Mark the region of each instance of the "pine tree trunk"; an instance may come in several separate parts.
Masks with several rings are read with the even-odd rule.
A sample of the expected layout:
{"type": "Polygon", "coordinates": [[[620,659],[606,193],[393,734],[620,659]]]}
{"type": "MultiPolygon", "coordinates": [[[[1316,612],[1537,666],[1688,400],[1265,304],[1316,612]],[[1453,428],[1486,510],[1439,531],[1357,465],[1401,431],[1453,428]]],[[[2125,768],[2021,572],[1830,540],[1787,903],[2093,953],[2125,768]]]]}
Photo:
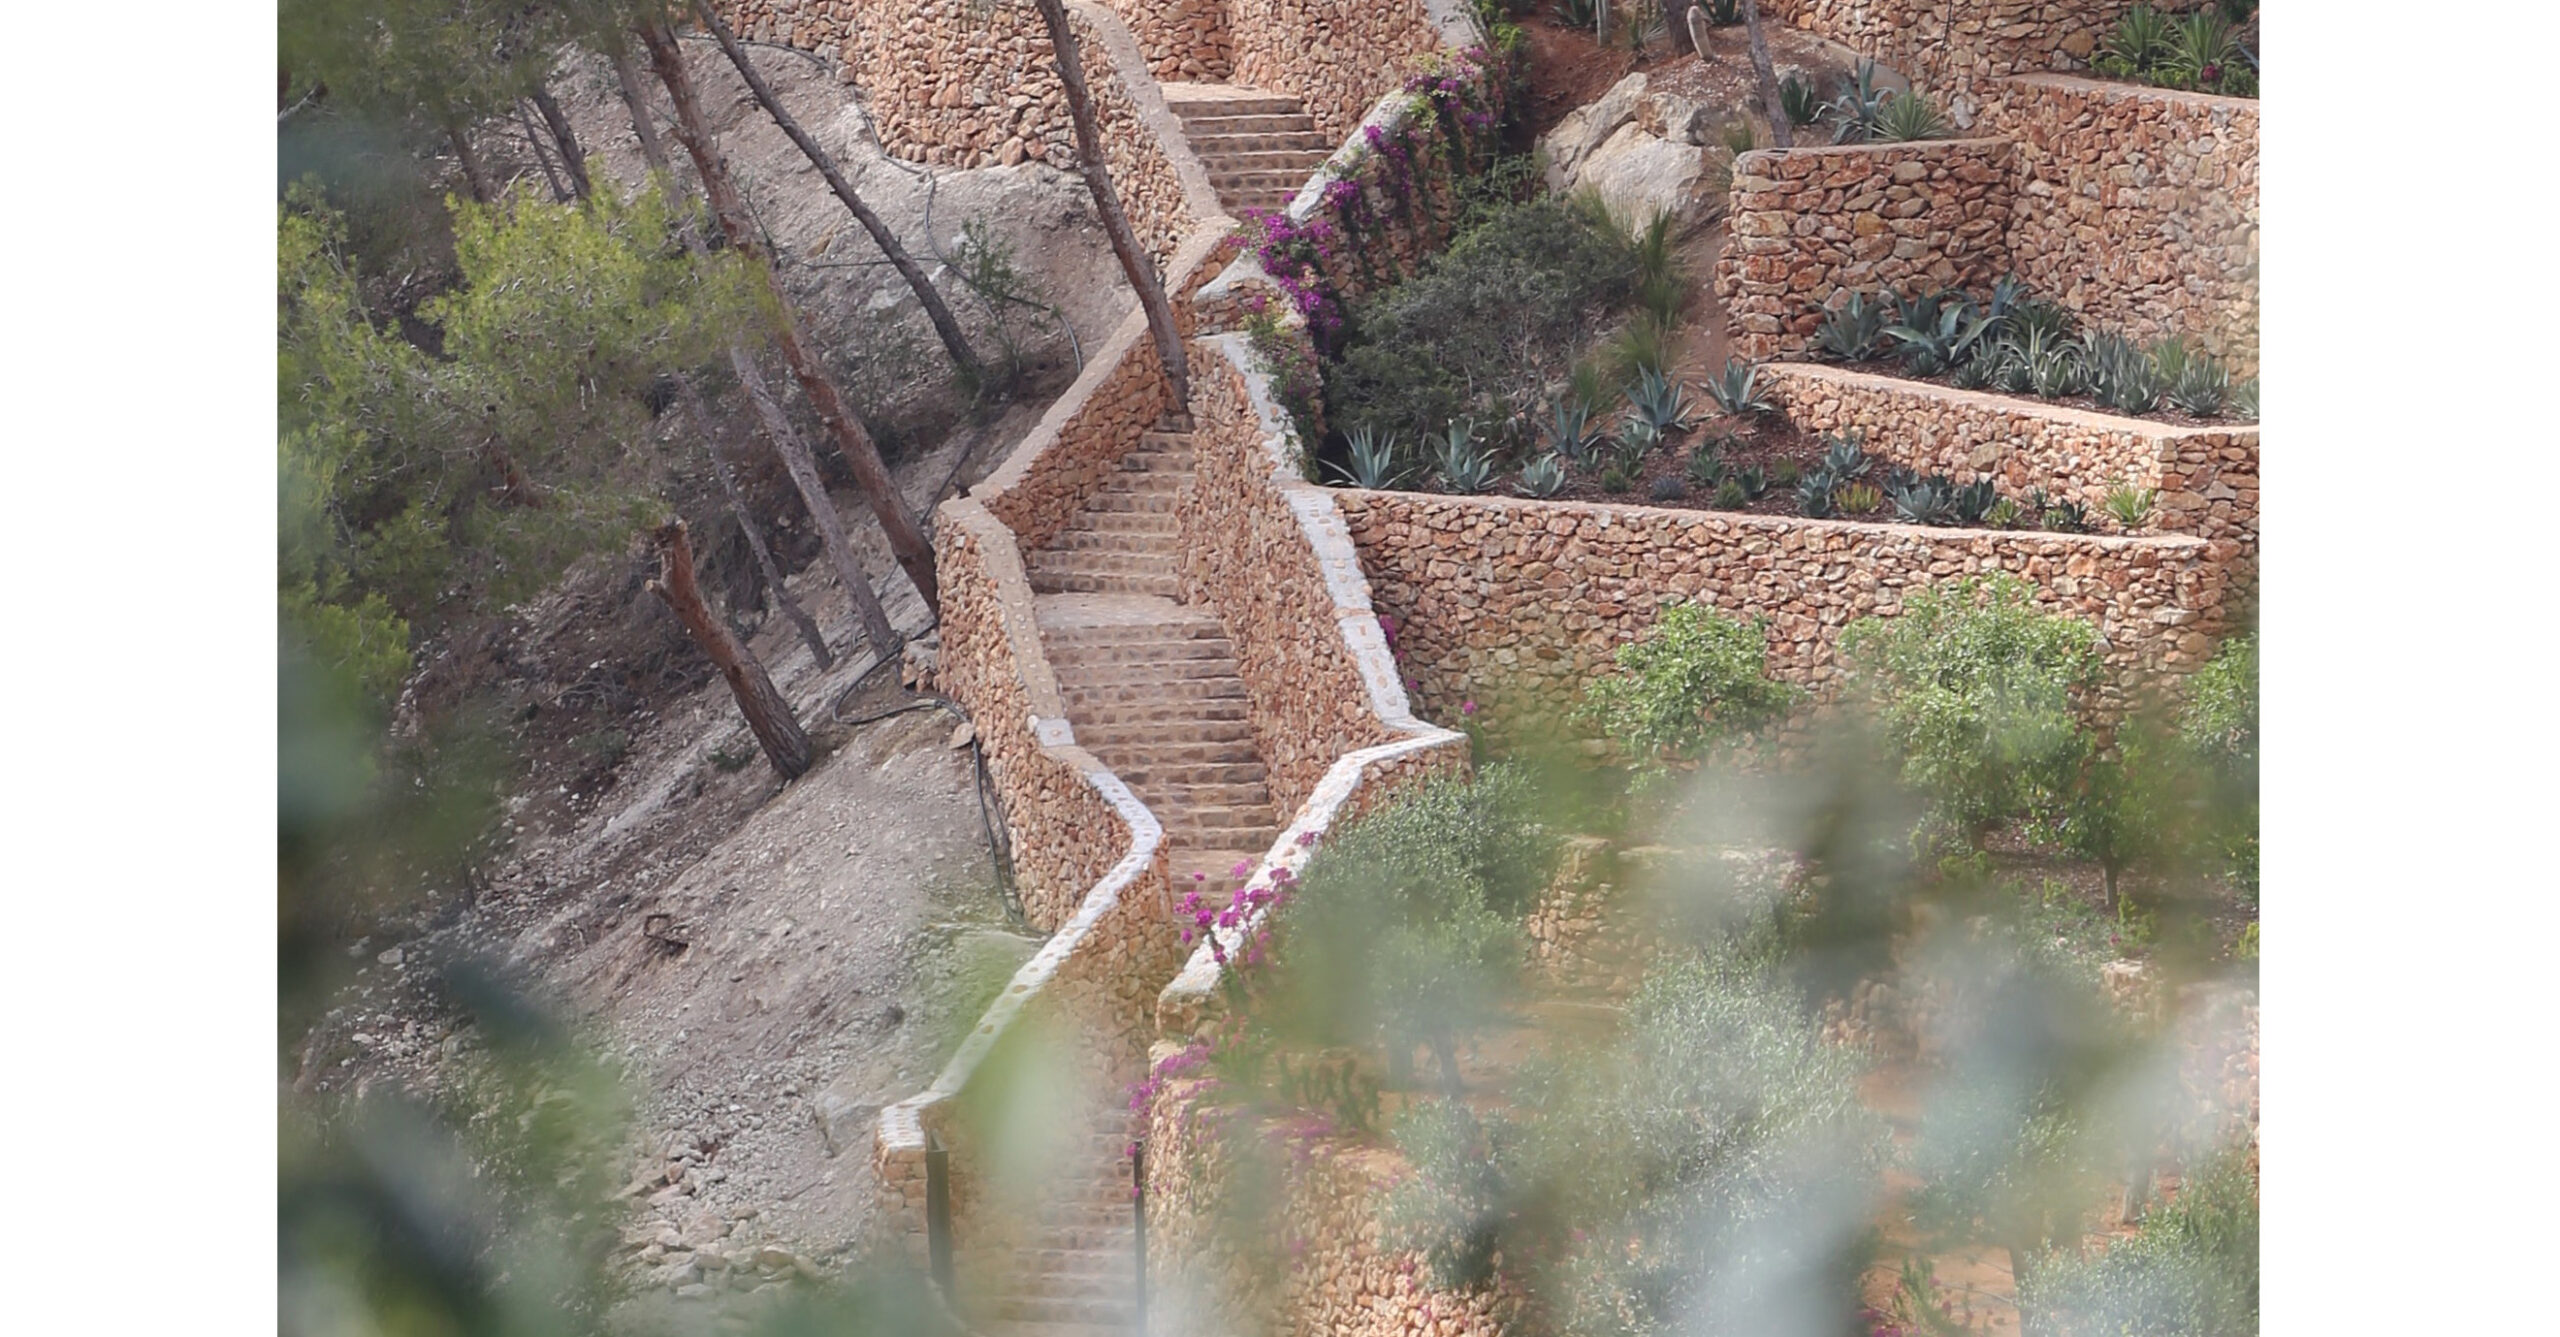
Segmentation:
{"type": "Polygon", "coordinates": [[[835,194],[875,242],[918,299],[959,372],[973,392],[986,388],[985,370],[946,303],[890,229],[857,194],[830,153],[817,143],[785,108],[732,33],[709,4],[696,0],[695,11],[744,79],[757,102],[811,162],[835,194]]]}
{"type": "Polygon", "coordinates": [[[1773,144],[1780,149],[1793,148],[1792,122],[1787,115],[1765,38],[1757,0],[1742,0],[1751,61],[1762,99],[1764,111],[1770,121],[1773,144]]]}
{"type": "Polygon", "coordinates": [[[564,113],[544,86],[537,83],[528,95],[550,131],[575,198],[582,202],[591,196],[592,187],[585,163],[586,155],[564,113]]]}
{"type": "Polygon", "coordinates": [[[787,781],[806,773],[813,759],[811,742],[761,663],[709,610],[696,583],[693,558],[684,522],[677,520],[659,528],[653,535],[661,555],[661,576],[647,587],[673,610],[688,632],[720,670],[768,760],[787,781]]]}
{"type": "Polygon", "coordinates": [[[821,671],[831,667],[835,659],[815,621],[792,594],[770,550],[760,526],[737,485],[708,414],[690,377],[678,376],[678,393],[703,440],[716,477],[779,609],[790,620],[812,652],[821,671]]]}
{"type": "Polygon", "coordinates": [[[1172,394],[1174,414],[1188,412],[1187,360],[1183,342],[1155,265],[1137,239],[1125,215],[1106,167],[1079,48],[1060,0],[1036,0],[1047,26],[1076,134],[1079,169],[1094,200],[1115,253],[1144,310],[1172,394]]]}
{"type": "Polygon", "coordinates": [[[487,176],[485,168],[465,130],[456,126],[447,126],[448,139],[455,152],[468,188],[475,202],[486,205],[494,200],[494,191],[487,176]]]}
{"type": "Polygon", "coordinates": [[[674,135],[692,157],[716,216],[731,246],[745,255],[767,284],[777,304],[777,343],[812,404],[854,473],[899,562],[937,619],[940,612],[933,552],[869,436],[854,417],[806,339],[737,188],[726,167],[672,33],[656,22],[639,29],[654,66],[675,107],[674,135]]]}
{"type": "Polygon", "coordinates": [[[754,362],[742,346],[733,344],[730,351],[732,365],[769,438],[819,529],[823,545],[862,625],[865,643],[884,659],[895,657],[903,644],[853,551],[843,525],[819,473],[811,448],[795,429],[754,362]]]}
{"type": "Polygon", "coordinates": [[[672,166],[648,106],[646,95],[626,45],[616,42],[610,55],[622,97],[629,111],[645,162],[654,174],[672,174],[672,166]]]}
{"type": "Polygon", "coordinates": [[[543,132],[537,128],[533,117],[523,99],[518,99],[516,108],[520,125],[526,136],[528,147],[553,192],[555,201],[566,202],[573,198],[543,145],[543,132]]]}

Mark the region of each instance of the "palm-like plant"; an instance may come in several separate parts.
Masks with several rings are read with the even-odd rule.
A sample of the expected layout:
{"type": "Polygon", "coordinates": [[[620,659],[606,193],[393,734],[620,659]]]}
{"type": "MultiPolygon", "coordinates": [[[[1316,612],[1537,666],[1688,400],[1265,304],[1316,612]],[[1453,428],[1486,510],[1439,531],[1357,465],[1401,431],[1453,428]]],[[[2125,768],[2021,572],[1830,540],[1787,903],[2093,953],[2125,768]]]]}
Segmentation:
{"type": "Polygon", "coordinates": [[[1725,414],[1738,417],[1748,417],[1775,412],[1777,406],[1760,394],[1757,384],[1759,364],[1731,357],[1719,376],[1706,383],[1707,391],[1725,414]]]}
{"type": "Polygon", "coordinates": [[[1835,88],[1835,96],[1825,107],[1825,111],[1837,119],[1833,139],[1834,144],[1860,143],[1872,138],[1881,123],[1885,104],[1892,96],[1891,91],[1878,87],[1875,62],[1861,58],[1850,78],[1842,80],[1835,88]]]}
{"type": "Polygon", "coordinates": [[[1948,138],[1952,133],[1952,127],[1942,112],[1915,90],[1893,95],[1885,104],[1871,133],[1871,138],[1883,142],[1906,142],[1948,138]]]}
{"type": "Polygon", "coordinates": [[[1369,490],[1393,489],[1409,470],[1399,459],[1398,443],[1393,432],[1380,436],[1371,426],[1363,425],[1347,433],[1348,463],[1332,466],[1340,483],[1369,490]]]}
{"type": "Polygon", "coordinates": [[[1567,395],[1554,404],[1548,430],[1550,448],[1563,461],[1576,464],[1586,461],[1605,439],[1605,434],[1589,428],[1589,406],[1577,396],[1567,395]]]}
{"type": "Polygon", "coordinates": [[[1452,422],[1446,432],[1435,436],[1437,467],[1443,481],[1451,492],[1461,494],[1481,493],[1491,486],[1495,473],[1490,455],[1476,439],[1476,426],[1472,419],[1461,419],[1452,422]]]}
{"type": "Polygon", "coordinates": [[[1647,422],[1658,435],[1666,436],[1688,429],[1694,418],[1680,386],[1661,372],[1650,367],[1640,368],[1637,382],[1625,392],[1633,415],[1647,422]]]}

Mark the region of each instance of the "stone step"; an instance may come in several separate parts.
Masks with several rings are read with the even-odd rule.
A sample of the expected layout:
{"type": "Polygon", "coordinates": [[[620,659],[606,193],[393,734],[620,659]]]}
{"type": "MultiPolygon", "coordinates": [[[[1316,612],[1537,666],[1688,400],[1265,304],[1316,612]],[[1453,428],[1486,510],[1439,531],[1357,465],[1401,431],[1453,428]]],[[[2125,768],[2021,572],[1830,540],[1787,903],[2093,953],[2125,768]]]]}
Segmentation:
{"type": "Polygon", "coordinates": [[[1078,708],[1089,707],[1103,713],[1119,707],[1157,702],[1166,704],[1246,701],[1247,693],[1239,678],[1228,677],[1200,679],[1170,679],[1155,683],[1104,683],[1089,685],[1079,682],[1061,682],[1061,692],[1072,721],[1078,708]]]}
{"type": "Polygon", "coordinates": [[[1177,489],[1121,490],[1113,489],[1098,492],[1088,500],[1081,515],[1120,514],[1172,514],[1176,508],[1177,489]]]}
{"type": "Polygon", "coordinates": [[[1293,195],[1312,176],[1312,170],[1276,169],[1252,169],[1254,170],[1210,171],[1212,185],[1223,194],[1231,191],[1240,193],[1285,190],[1293,195]]]}
{"type": "Polygon", "coordinates": [[[1018,1249],[1014,1251],[1014,1265],[1018,1274],[1031,1276],[1114,1277],[1127,1282],[1134,1270],[1134,1237],[1130,1251],[1098,1249],[1018,1249]]]}
{"type": "Polygon", "coordinates": [[[1116,509],[1088,509],[1078,513],[1061,532],[1103,532],[1176,538],[1179,532],[1176,518],[1170,508],[1150,511],[1120,510],[1116,509]]]}
{"type": "Polygon", "coordinates": [[[1035,615],[1046,643],[1116,643],[1131,639],[1168,640],[1186,637],[1224,638],[1224,627],[1209,609],[1146,596],[1055,595],[1035,599],[1035,615]]]}
{"type": "Polygon", "coordinates": [[[1047,645],[1049,659],[1055,668],[1106,666],[1140,668],[1212,661],[1234,666],[1232,647],[1223,637],[1192,637],[1078,641],[1056,640],[1047,645]]]}
{"type": "Polygon", "coordinates": [[[1000,1319],[1111,1325],[1121,1325],[1124,1333],[1135,1322],[1134,1298],[1124,1297],[1107,1299],[1095,1297],[1052,1298],[1034,1295],[1007,1295],[991,1297],[980,1306],[1000,1319]]]}
{"type": "Polygon", "coordinates": [[[1242,685],[1232,658],[1223,656],[1181,660],[1158,660],[1154,662],[1092,661],[1072,662],[1054,656],[1051,662],[1064,688],[1095,693],[1115,686],[1149,690],[1157,683],[1206,681],[1223,679],[1242,685]]]}
{"type": "Polygon", "coordinates": [[[1180,579],[1169,571],[1147,574],[1092,563],[1090,554],[1038,554],[1028,573],[1034,594],[1072,593],[1132,594],[1174,599],[1181,593],[1180,579]]]}
{"type": "Polygon", "coordinates": [[[1221,762],[1130,765],[1113,757],[1112,768],[1124,782],[1147,793],[1163,792],[1175,786],[1196,791],[1214,788],[1232,793],[1232,802],[1269,802],[1266,772],[1259,761],[1245,760],[1221,762]]]}
{"type": "Polygon", "coordinates": [[[1162,806],[1179,815],[1196,817],[1204,814],[1243,813],[1264,821],[1273,817],[1267,784],[1262,780],[1185,779],[1170,777],[1142,782],[1124,775],[1124,779],[1150,800],[1150,806],[1162,806]]]}
{"type": "Polygon", "coordinates": [[[1297,191],[1293,188],[1236,192],[1220,191],[1220,200],[1230,211],[1263,212],[1277,213],[1286,211],[1296,198],[1297,191]]]}
{"type": "Polygon", "coordinates": [[[1200,154],[1201,159],[1213,182],[1245,174],[1264,171],[1286,173],[1302,181],[1323,164],[1330,155],[1322,150],[1298,149],[1222,149],[1218,152],[1200,154]]]}
{"type": "Polygon", "coordinates": [[[1169,570],[1178,559],[1177,537],[1168,529],[1158,534],[1140,530],[1072,528],[1061,532],[1044,551],[1142,556],[1169,570]]]}
{"type": "Polygon", "coordinates": [[[1266,850],[1277,837],[1279,829],[1276,825],[1231,825],[1221,826],[1166,826],[1177,852],[1184,849],[1217,849],[1221,850],[1259,845],[1266,850]]]}
{"type": "Polygon", "coordinates": [[[1160,87],[1169,108],[1179,117],[1187,119],[1193,116],[1271,115],[1302,114],[1305,109],[1298,97],[1235,84],[1179,82],[1163,82],[1160,87]]]}
{"type": "Polygon", "coordinates": [[[1079,733],[1088,725],[1106,728],[1144,727],[1151,729],[1186,727],[1194,722],[1242,722],[1249,719],[1249,701],[1241,695],[1227,698],[1175,701],[1139,699],[1093,699],[1069,705],[1069,718],[1079,733]]]}
{"type": "Polygon", "coordinates": [[[1240,139],[1282,138],[1291,147],[1336,147],[1318,130],[1312,117],[1301,113],[1266,113],[1245,115],[1215,115],[1205,114],[1182,118],[1183,133],[1197,151],[1205,144],[1240,139]]]}
{"type": "Polygon", "coordinates": [[[1063,573],[1114,574],[1137,576],[1162,576],[1169,580],[1176,576],[1173,555],[1145,549],[1133,550],[1106,545],[1092,548],[1046,548],[1033,553],[1031,560],[1034,567],[1063,573]]]}
{"type": "Polygon", "coordinates": [[[1199,848],[1188,845],[1169,854],[1168,867],[1174,891],[1178,894],[1195,889],[1203,889],[1217,896],[1221,905],[1240,882],[1234,870],[1240,863],[1250,871],[1268,852],[1268,842],[1261,848],[1252,850],[1199,848]]]}
{"type": "Polygon", "coordinates": [[[1196,454],[1188,436],[1168,436],[1149,434],[1160,438],[1162,444],[1150,444],[1147,438],[1142,438],[1140,446],[1124,454],[1116,467],[1125,472],[1191,472],[1196,466],[1196,454]]]}
{"type": "Polygon", "coordinates": [[[1252,754],[1253,736],[1248,720],[1213,720],[1197,719],[1166,723],[1090,722],[1079,720],[1074,726],[1079,741],[1089,748],[1107,748],[1137,760],[1165,763],[1222,761],[1241,748],[1246,755],[1252,754]]]}
{"type": "Polygon", "coordinates": [[[1125,778],[1142,773],[1168,783],[1212,783],[1268,781],[1267,770],[1253,776],[1222,773],[1225,768],[1262,764],[1252,742],[1245,740],[1145,746],[1133,746],[1107,741],[1088,741],[1081,730],[1077,739],[1125,778]],[[1189,768],[1208,768],[1197,775],[1189,773],[1189,768]]]}

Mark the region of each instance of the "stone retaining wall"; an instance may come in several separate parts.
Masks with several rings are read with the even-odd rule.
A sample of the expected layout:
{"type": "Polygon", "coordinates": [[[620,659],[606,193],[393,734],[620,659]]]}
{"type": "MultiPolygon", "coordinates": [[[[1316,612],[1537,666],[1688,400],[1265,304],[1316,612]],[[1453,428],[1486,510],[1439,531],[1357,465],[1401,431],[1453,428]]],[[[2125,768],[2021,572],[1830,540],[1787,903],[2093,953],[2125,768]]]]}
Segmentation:
{"type": "Polygon", "coordinates": [[[2258,429],[2252,425],[2182,427],[1995,393],[1963,390],[1818,364],[1779,363],[1763,369],[1768,395],[1797,426],[1813,432],[1858,432],[1873,457],[1920,471],[1948,473],[1962,481],[1989,472],[2005,495],[2022,498],[2034,489],[2087,506],[2094,523],[2115,528],[2102,509],[2106,494],[2120,483],[2158,491],[2153,520],[2138,533],[2180,533],[2231,544],[2226,560],[2254,562],[2258,529],[2258,429]]]}
{"type": "Polygon", "coordinates": [[[1201,1080],[1167,1082],[1146,1111],[1150,1306],[1170,1315],[1166,1331],[1248,1334],[1321,1333],[1331,1337],[1496,1337],[1516,1324],[1525,1297],[1513,1282],[1459,1293],[1431,1287],[1417,1254],[1385,1248],[1375,1203],[1408,1172],[1400,1156],[1340,1138],[1322,1121],[1240,1121],[1213,1107],[1214,1092],[1201,1080]],[[1264,1179],[1237,1173],[1226,1138],[1256,1138],[1256,1153],[1279,1166],[1273,1198],[1235,1198],[1238,1183],[1264,1179]]]}
{"type": "Polygon", "coordinates": [[[2010,268],[2011,144],[1997,139],[1748,152],[1736,160],[1728,242],[1718,257],[1715,280],[1737,356],[1760,359],[1804,353],[1820,320],[1815,306],[1843,300],[1849,290],[1873,297],[1884,288],[1988,287],[2010,268]]]}
{"type": "Polygon", "coordinates": [[[1232,73],[1234,45],[1226,0],[1109,0],[1110,7],[1119,14],[1136,38],[1148,68],[1157,79],[1172,82],[1226,82],[1232,73]]]}
{"type": "Polygon", "coordinates": [[[1432,52],[1463,49],[1485,39],[1464,0],[1227,0],[1233,44],[1233,82],[1297,96],[1321,132],[1334,137],[1348,135],[1377,97],[1401,84],[1432,52]]]}
{"type": "Polygon", "coordinates": [[[1472,699],[1479,725],[1502,737],[1561,720],[1593,676],[1611,671],[1613,651],[1641,633],[1667,601],[1699,599],[1741,619],[1766,618],[1771,675],[1812,688],[1817,702],[1836,690],[1835,645],[1840,630],[1858,616],[1896,613],[1908,591],[1977,572],[2004,570],[2031,581],[2044,604],[2093,622],[2106,638],[2111,685],[2095,704],[2103,711],[2123,708],[2122,690],[2201,666],[2225,623],[2225,571],[2205,541],[2181,535],[2129,537],[2000,532],[1665,509],[1631,505],[1340,490],[1333,492],[1368,571],[1379,610],[1396,618],[1398,650],[1425,710],[1450,714],[1472,699]]]}
{"type": "Polygon", "coordinates": [[[2142,341],[2189,334],[2233,362],[2235,379],[2255,373],[2258,361],[2259,107],[2257,101],[2055,75],[2013,79],[2000,130],[2015,141],[2016,192],[2009,222],[2009,248],[2018,272],[2033,288],[2074,308],[2090,326],[2142,341]]]}
{"type": "MultiPolygon", "coordinates": [[[[839,76],[860,88],[885,152],[897,158],[962,168],[1009,165],[1035,159],[1067,172],[1075,169],[1074,134],[1045,26],[1031,4],[1013,0],[721,0],[725,19],[746,35],[819,53],[839,61],[839,76]]],[[[1148,71],[1137,40],[1116,13],[1091,0],[1067,0],[1068,17],[1079,39],[1107,165],[1129,220],[1160,266],[1191,228],[1220,214],[1214,193],[1148,71]]]]}
{"type": "Polygon", "coordinates": [[[1382,716],[1376,700],[1397,684],[1394,662],[1381,636],[1349,538],[1321,490],[1296,476],[1296,442],[1241,336],[1229,334],[1196,341],[1192,349],[1196,481],[1177,500],[1187,598],[1217,608],[1251,699],[1250,720],[1276,808],[1295,812],[1339,756],[1399,737],[1382,716]]]}
{"type": "MultiPolygon", "coordinates": [[[[1841,44],[1905,74],[1968,127],[2002,100],[2001,76],[2081,69],[2120,15],[2142,0],[1861,0],[1771,0],[1766,11],[1777,19],[1841,44]]],[[[2161,0],[2156,8],[2177,8],[2177,0],[2161,0]]]]}
{"type": "Polygon", "coordinates": [[[944,691],[967,706],[1010,829],[1026,915],[1053,936],[1018,972],[929,1089],[881,1111],[873,1144],[881,1232],[923,1258],[926,1150],[936,1140],[953,1149],[954,1220],[967,1219],[980,1199],[971,1150],[977,1139],[956,1104],[999,1044],[1032,1020],[1054,1021],[1101,1077],[1130,1070],[1143,1043],[1150,989],[1181,958],[1159,823],[1115,775],[1074,741],[1032,617],[1031,593],[1010,533],[977,501],[959,497],[939,508],[935,538],[944,599],[938,679],[944,691]]]}

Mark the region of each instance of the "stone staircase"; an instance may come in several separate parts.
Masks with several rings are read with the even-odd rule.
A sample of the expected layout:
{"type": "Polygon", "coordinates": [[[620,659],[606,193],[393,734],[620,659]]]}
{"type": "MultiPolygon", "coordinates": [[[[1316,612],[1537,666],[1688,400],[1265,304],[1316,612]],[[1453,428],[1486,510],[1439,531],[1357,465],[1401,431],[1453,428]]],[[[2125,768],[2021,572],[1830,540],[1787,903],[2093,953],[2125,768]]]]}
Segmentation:
{"type": "Polygon", "coordinates": [[[1161,86],[1170,109],[1180,121],[1189,144],[1206,169],[1221,202],[1229,212],[1283,209],[1339,145],[1321,133],[1296,97],[1237,85],[1194,83],[1166,83],[1161,86]]]}
{"type": "Polygon", "coordinates": [[[1277,837],[1279,820],[1248,722],[1246,692],[1224,629],[1211,609],[1179,603],[1174,498],[1192,474],[1191,438],[1185,433],[1150,432],[1050,545],[1031,554],[1026,566],[1043,641],[1076,739],[1119,776],[1164,824],[1175,891],[1189,890],[1198,879],[1221,893],[1233,888],[1227,871],[1236,863],[1258,861],[1277,837]]]}
{"type": "Polygon", "coordinates": [[[1133,1181],[1128,1151],[1133,1121],[1125,1110],[1102,1118],[1069,1167],[1061,1167],[1057,1195],[1020,1224],[1013,1246],[997,1257],[982,1259],[962,1305],[984,1337],[1132,1337],[1137,1331],[1133,1181]]]}

